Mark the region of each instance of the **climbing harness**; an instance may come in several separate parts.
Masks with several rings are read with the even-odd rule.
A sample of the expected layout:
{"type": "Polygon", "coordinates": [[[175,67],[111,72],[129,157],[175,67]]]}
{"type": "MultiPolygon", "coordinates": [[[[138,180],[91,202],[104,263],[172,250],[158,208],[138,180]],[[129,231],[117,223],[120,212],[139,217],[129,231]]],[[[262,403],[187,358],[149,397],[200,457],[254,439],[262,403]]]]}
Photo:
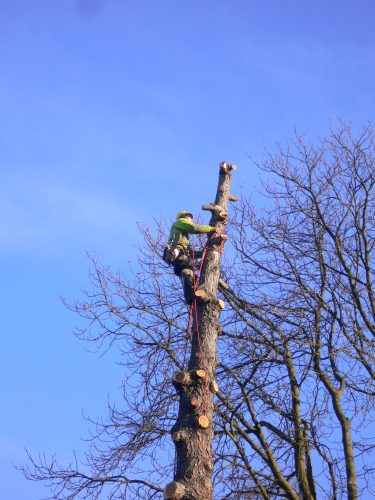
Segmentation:
{"type": "Polygon", "coordinates": [[[173,263],[181,253],[183,251],[178,248],[178,244],[180,240],[181,235],[178,233],[176,234],[175,234],[173,238],[165,247],[163,253],[163,260],[168,264],[173,264],[173,263]]]}

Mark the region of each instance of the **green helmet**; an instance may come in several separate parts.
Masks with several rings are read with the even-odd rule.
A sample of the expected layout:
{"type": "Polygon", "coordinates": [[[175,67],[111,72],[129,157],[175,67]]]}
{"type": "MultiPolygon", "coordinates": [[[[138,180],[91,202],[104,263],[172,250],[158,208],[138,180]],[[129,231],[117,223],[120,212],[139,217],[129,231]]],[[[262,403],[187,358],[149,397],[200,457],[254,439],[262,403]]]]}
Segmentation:
{"type": "Polygon", "coordinates": [[[193,215],[188,211],[183,211],[179,212],[176,216],[176,220],[184,217],[188,217],[193,218],[193,215]]]}

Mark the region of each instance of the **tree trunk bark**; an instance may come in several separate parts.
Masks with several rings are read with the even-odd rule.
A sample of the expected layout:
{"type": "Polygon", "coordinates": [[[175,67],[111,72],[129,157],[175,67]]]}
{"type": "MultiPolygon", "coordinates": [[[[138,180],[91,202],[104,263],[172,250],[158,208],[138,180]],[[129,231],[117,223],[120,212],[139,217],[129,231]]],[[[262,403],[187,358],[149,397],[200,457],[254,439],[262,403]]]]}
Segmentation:
{"type": "Polygon", "coordinates": [[[358,499],[356,471],[354,460],[353,441],[352,441],[350,420],[346,417],[342,408],[338,391],[335,393],[331,393],[334,410],[341,425],[342,433],[342,439],[344,451],[346,470],[347,482],[348,496],[348,500],[354,500],[358,499]]]}
{"type": "MultiPolygon", "coordinates": [[[[166,486],[164,493],[165,499],[198,500],[212,500],[212,481],[213,461],[212,457],[213,425],[213,403],[217,385],[215,380],[217,340],[220,330],[220,313],[223,305],[217,299],[217,291],[220,274],[220,264],[223,241],[220,237],[211,239],[203,263],[198,286],[204,286],[205,293],[196,298],[193,308],[192,343],[188,371],[173,376],[173,383],[180,397],[178,418],[172,429],[172,438],[176,447],[176,460],[174,481],[166,486]]],[[[228,201],[236,200],[230,193],[231,171],[236,168],[223,162],[220,166],[219,182],[214,206],[205,204],[203,208],[212,212],[210,225],[224,229],[228,201]]]]}

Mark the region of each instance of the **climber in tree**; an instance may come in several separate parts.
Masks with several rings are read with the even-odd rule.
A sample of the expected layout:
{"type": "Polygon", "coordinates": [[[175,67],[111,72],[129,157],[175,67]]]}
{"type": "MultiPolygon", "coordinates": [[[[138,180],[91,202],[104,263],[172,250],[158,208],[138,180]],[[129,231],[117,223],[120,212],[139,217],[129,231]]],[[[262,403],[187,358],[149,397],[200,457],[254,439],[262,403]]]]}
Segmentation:
{"type": "MultiPolygon", "coordinates": [[[[193,215],[187,211],[182,211],[177,214],[176,219],[171,228],[168,244],[165,248],[163,258],[166,262],[173,265],[175,274],[181,277],[183,281],[184,296],[187,304],[191,304],[193,296],[194,277],[192,253],[190,246],[189,234],[200,234],[204,233],[213,234],[217,231],[214,227],[207,225],[202,225],[196,224],[193,220],[193,215]]],[[[203,251],[194,251],[194,258],[202,258],[203,251]]]]}

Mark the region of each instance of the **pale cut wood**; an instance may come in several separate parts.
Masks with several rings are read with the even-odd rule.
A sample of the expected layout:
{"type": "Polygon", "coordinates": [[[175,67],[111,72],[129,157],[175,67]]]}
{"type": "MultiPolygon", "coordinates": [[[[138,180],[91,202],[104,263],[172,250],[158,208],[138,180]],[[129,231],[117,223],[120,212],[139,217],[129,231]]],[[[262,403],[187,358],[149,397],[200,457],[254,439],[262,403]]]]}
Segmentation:
{"type": "Polygon", "coordinates": [[[209,298],[209,297],[206,291],[202,288],[198,288],[195,292],[195,296],[198,298],[202,300],[208,300],[209,298]]]}
{"type": "Polygon", "coordinates": [[[206,378],[206,372],[204,370],[200,369],[196,370],[194,371],[196,372],[194,372],[197,378],[202,380],[206,378]]]}
{"type": "Polygon", "coordinates": [[[210,295],[204,288],[199,288],[195,291],[195,295],[197,299],[207,302],[207,301],[211,300],[219,305],[220,309],[224,309],[226,303],[222,300],[210,295]]]}
{"type": "Polygon", "coordinates": [[[219,279],[218,282],[219,287],[224,289],[227,290],[229,289],[229,285],[224,281],[221,279],[219,279]]]}
{"type": "Polygon", "coordinates": [[[219,211],[218,216],[223,220],[227,219],[228,215],[228,213],[224,211],[221,212],[220,213],[219,211]]]}
{"type": "Polygon", "coordinates": [[[209,427],[209,419],[204,415],[200,415],[198,418],[198,426],[201,428],[205,429],[209,427]]]}
{"type": "Polygon", "coordinates": [[[238,168],[234,165],[228,164],[227,162],[223,162],[221,163],[220,164],[220,169],[224,172],[229,172],[233,170],[235,170],[238,168]]]}
{"type": "Polygon", "coordinates": [[[219,392],[219,387],[216,381],[217,380],[213,380],[210,385],[210,387],[211,391],[215,394],[219,392]]]}

